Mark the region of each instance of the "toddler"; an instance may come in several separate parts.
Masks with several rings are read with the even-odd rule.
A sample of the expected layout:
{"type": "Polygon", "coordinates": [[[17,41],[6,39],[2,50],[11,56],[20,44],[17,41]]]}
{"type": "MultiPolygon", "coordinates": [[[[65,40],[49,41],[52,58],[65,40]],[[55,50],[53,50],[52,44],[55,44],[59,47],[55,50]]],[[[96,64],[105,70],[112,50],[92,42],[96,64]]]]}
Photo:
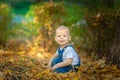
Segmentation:
{"type": "Polygon", "coordinates": [[[71,39],[70,32],[68,28],[64,26],[61,26],[57,28],[56,33],[55,40],[59,45],[59,46],[56,52],[49,63],[50,69],[52,71],[54,71],[58,73],[65,73],[71,71],[77,71],[79,66],[80,66],[80,59],[78,55],[75,50],[71,44],[69,44],[69,42],[71,39]]]}

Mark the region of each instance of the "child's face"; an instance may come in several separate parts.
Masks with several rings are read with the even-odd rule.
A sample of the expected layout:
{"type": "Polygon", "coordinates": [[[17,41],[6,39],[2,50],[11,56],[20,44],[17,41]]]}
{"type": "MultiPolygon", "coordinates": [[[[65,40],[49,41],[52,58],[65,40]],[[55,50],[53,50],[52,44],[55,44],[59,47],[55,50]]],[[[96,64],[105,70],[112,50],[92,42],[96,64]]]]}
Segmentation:
{"type": "Polygon", "coordinates": [[[57,30],[56,33],[55,39],[58,44],[62,47],[65,47],[71,39],[71,38],[67,30],[65,29],[61,29],[63,30],[57,30]]]}

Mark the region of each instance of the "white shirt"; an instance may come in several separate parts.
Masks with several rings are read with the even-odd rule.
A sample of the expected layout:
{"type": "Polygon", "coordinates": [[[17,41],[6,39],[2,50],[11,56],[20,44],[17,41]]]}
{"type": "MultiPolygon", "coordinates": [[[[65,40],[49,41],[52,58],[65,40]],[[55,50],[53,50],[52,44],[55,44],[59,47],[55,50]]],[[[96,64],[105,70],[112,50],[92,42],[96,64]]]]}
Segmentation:
{"type": "MultiPolygon", "coordinates": [[[[69,58],[72,58],[73,60],[72,65],[74,65],[78,64],[79,60],[78,55],[74,49],[71,47],[69,46],[64,50],[63,55],[63,61],[64,61],[69,58]]],[[[57,53],[58,55],[58,52],[57,53]]]]}

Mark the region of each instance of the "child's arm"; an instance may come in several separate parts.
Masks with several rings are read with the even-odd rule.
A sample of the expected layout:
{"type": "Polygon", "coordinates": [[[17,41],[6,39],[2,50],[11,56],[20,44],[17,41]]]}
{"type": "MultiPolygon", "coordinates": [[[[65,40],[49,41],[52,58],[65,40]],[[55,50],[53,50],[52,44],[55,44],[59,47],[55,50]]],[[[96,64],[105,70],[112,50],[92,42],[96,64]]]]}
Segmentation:
{"type": "Polygon", "coordinates": [[[69,58],[63,62],[61,62],[53,66],[52,66],[51,70],[53,71],[57,68],[64,67],[69,65],[72,64],[73,59],[71,58],[69,58]]]}
{"type": "Polygon", "coordinates": [[[59,54],[55,53],[52,58],[51,58],[49,63],[48,64],[49,69],[51,66],[52,61],[54,58],[58,56],[58,55],[59,54]]]}

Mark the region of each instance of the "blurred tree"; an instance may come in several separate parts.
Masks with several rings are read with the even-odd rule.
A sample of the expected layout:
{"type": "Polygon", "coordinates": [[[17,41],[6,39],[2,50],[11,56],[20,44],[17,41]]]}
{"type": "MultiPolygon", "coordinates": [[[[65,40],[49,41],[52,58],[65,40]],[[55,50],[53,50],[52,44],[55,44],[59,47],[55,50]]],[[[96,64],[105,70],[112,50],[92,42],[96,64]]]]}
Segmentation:
{"type": "Polygon", "coordinates": [[[114,6],[114,4],[115,0],[108,0],[110,1],[104,0],[103,5],[107,6],[109,8],[113,8],[114,6]]]}
{"type": "Polygon", "coordinates": [[[7,38],[9,34],[9,28],[11,21],[12,17],[11,13],[11,9],[10,6],[6,5],[8,4],[0,3],[0,44],[4,45],[7,40],[7,38]]]}
{"type": "Polygon", "coordinates": [[[113,26],[117,26],[115,33],[115,37],[108,51],[106,63],[109,64],[113,65],[111,64],[117,65],[117,66],[120,70],[120,25],[119,20],[120,22],[120,17],[119,12],[117,16],[116,14],[117,19],[115,20],[117,20],[115,25],[113,26]]]}
{"type": "Polygon", "coordinates": [[[114,6],[114,4],[115,0],[108,0],[110,1],[104,0],[80,0],[83,4],[91,10],[91,9],[94,10],[98,10],[105,7],[109,8],[113,8],[114,6]]]}
{"type": "Polygon", "coordinates": [[[51,51],[50,47],[52,47],[54,42],[54,37],[53,37],[55,32],[52,30],[55,30],[58,25],[62,22],[62,16],[63,18],[65,11],[64,13],[64,8],[63,3],[46,2],[46,3],[41,4],[43,5],[36,5],[34,8],[36,17],[35,18],[35,22],[37,22],[41,24],[40,33],[38,37],[40,37],[40,41],[42,46],[43,47],[47,50],[49,51],[50,49],[51,51]]]}
{"type": "Polygon", "coordinates": [[[0,0],[0,2],[5,2],[5,0],[0,0]]]}
{"type": "Polygon", "coordinates": [[[120,11],[118,10],[113,10],[113,9],[108,10],[104,9],[106,10],[101,11],[98,13],[91,13],[89,12],[86,17],[86,19],[88,23],[88,31],[91,37],[90,42],[91,44],[92,42],[93,49],[92,47],[93,52],[97,57],[97,59],[101,59],[101,58],[105,57],[107,58],[106,63],[109,64],[114,64],[118,66],[120,69],[120,64],[119,66],[120,62],[120,22],[119,24],[120,18],[120,11]]]}
{"type": "Polygon", "coordinates": [[[34,0],[37,2],[41,2],[41,0],[34,0]]]}

